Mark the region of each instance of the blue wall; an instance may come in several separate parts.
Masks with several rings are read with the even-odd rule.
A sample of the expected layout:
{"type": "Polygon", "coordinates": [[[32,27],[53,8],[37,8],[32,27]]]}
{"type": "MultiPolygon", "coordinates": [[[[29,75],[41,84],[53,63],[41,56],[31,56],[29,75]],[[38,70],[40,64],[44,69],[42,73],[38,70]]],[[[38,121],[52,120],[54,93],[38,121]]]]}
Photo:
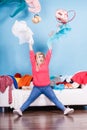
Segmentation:
{"type": "Polygon", "coordinates": [[[72,9],[76,11],[76,16],[74,20],[70,23],[69,23],[72,30],[68,34],[57,41],[53,44],[53,53],[52,58],[50,64],[50,75],[58,75],[60,74],[65,75],[69,75],[73,74],[78,71],[82,70],[86,70],[87,71],[87,24],[87,1],[82,1],[74,0],[76,1],[64,0],[40,0],[41,5],[42,9],[40,13],[42,20],[39,24],[35,24],[31,21],[33,14],[29,12],[29,14],[27,8],[14,17],[12,18],[9,16],[11,12],[16,6],[15,4],[12,4],[12,6],[8,4],[8,6],[0,6],[0,75],[6,74],[10,74],[13,75],[18,72],[18,73],[25,74],[31,74],[31,66],[29,56],[29,49],[27,44],[20,45],[18,40],[12,33],[11,29],[16,19],[19,20],[25,20],[34,33],[34,42],[35,40],[34,49],[36,51],[41,51],[45,53],[47,50],[47,40],[49,36],[48,35],[52,30],[56,31],[56,28],[57,22],[55,18],[55,13],[57,9],[62,8],[66,9],[67,10],[72,10],[72,9]]]}

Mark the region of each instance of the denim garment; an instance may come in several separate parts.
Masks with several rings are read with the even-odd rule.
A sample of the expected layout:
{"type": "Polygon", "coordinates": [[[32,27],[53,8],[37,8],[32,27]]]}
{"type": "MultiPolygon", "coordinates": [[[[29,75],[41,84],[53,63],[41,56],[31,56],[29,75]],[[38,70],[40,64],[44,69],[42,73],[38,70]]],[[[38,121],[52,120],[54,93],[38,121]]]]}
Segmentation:
{"type": "Polygon", "coordinates": [[[21,109],[22,112],[29,107],[30,104],[42,94],[43,94],[51,100],[57,107],[63,111],[65,110],[65,106],[59,101],[54,92],[50,86],[40,87],[34,86],[31,92],[31,93],[28,98],[25,102],[20,109],[21,109]]]}

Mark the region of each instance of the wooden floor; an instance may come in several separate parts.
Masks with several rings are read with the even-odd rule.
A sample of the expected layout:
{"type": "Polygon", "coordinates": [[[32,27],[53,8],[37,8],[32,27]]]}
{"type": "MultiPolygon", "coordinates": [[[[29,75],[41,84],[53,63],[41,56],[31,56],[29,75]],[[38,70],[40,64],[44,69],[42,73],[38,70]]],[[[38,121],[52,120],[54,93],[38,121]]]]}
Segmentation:
{"type": "Polygon", "coordinates": [[[13,115],[12,111],[7,111],[3,113],[3,112],[1,113],[0,111],[0,130],[87,130],[87,110],[75,110],[75,111],[72,115],[64,116],[62,112],[63,111],[57,110],[53,110],[49,109],[51,110],[47,110],[43,109],[45,110],[37,109],[39,110],[32,110],[28,111],[30,110],[24,112],[22,117],[19,117],[15,115],[13,115]]]}

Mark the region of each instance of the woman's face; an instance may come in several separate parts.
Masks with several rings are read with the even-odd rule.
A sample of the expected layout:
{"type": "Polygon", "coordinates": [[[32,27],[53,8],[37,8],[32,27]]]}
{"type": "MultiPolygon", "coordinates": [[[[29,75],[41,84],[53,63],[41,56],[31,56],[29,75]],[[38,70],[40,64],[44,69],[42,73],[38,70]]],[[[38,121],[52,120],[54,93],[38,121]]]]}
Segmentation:
{"type": "Polygon", "coordinates": [[[43,55],[39,54],[37,55],[36,56],[36,60],[37,64],[42,64],[43,63],[45,58],[44,57],[43,55]]]}

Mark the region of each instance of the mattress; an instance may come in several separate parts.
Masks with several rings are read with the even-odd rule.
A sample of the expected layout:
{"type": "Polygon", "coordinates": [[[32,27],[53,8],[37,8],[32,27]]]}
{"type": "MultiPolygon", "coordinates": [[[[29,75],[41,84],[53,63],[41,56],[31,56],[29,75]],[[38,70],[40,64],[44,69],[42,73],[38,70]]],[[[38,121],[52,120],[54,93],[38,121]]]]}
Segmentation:
{"type": "MultiPolygon", "coordinates": [[[[82,88],[74,89],[69,89],[57,90],[53,90],[57,97],[63,104],[68,106],[71,105],[87,105],[87,87],[83,87],[85,88],[80,89],[82,88]]],[[[16,109],[20,108],[21,105],[26,101],[29,96],[31,92],[31,90],[15,89],[12,90],[12,102],[10,105],[8,102],[8,87],[4,93],[1,93],[0,91],[0,107],[7,107],[16,108],[16,109]]],[[[51,106],[56,105],[50,101],[46,96],[42,94],[43,95],[41,95],[29,106],[49,106],[53,105],[51,106]]]]}

